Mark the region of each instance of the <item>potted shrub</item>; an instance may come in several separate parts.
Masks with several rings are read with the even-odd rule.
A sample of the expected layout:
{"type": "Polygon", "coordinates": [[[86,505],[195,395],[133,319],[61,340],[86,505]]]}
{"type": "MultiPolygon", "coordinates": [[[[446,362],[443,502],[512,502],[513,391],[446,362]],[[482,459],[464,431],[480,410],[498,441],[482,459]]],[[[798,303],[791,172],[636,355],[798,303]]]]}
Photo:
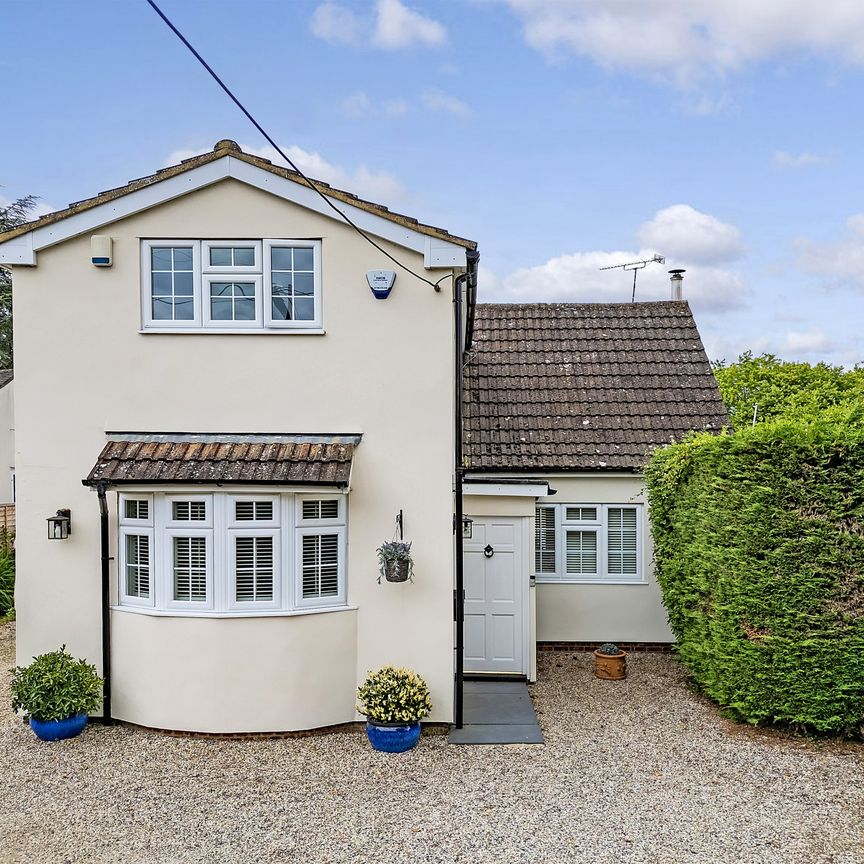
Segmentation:
{"type": "Polygon", "coordinates": [[[413,582],[413,560],[410,553],[411,542],[389,541],[382,544],[377,550],[379,562],[379,584],[382,576],[389,582],[405,582],[410,578],[413,582]]]}
{"type": "Polygon", "coordinates": [[[89,712],[97,710],[101,702],[103,682],[93,665],[84,660],[73,658],[65,649],[65,644],[60,650],[36,656],[28,666],[14,668],[10,687],[13,711],[23,710],[28,716],[31,728],[41,740],[51,741],[74,737],[84,730],[89,712]]]}
{"type": "Polygon", "coordinates": [[[608,680],[620,680],[626,678],[626,661],[627,653],[623,651],[614,643],[604,643],[594,652],[596,677],[608,680]]]}
{"type": "Polygon", "coordinates": [[[428,715],[431,709],[431,701],[428,686],[421,676],[410,670],[385,665],[375,673],[369,673],[364,683],[358,688],[358,712],[367,717],[366,729],[368,738],[373,748],[383,752],[403,752],[416,746],[421,734],[420,720],[428,715]]]}

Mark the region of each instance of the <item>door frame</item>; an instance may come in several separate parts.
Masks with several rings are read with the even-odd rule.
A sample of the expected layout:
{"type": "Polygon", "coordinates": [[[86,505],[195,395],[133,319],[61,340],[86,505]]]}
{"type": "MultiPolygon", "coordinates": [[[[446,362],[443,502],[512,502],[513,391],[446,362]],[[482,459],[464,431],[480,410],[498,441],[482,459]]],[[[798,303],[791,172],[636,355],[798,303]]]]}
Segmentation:
{"type": "MultiPolygon", "coordinates": [[[[521,607],[520,615],[522,627],[521,641],[522,653],[522,671],[503,673],[465,670],[464,675],[494,678],[511,676],[524,677],[527,681],[530,675],[531,667],[530,637],[531,633],[530,622],[530,583],[532,576],[530,562],[530,551],[529,547],[531,520],[530,516],[515,516],[471,515],[473,522],[486,522],[494,520],[503,520],[512,521],[517,527],[518,535],[521,539],[521,555],[515,555],[517,570],[521,571],[521,590],[519,591],[521,607]]],[[[463,637],[463,659],[465,649],[463,637]]],[[[466,553],[463,547],[463,560],[466,553]]]]}

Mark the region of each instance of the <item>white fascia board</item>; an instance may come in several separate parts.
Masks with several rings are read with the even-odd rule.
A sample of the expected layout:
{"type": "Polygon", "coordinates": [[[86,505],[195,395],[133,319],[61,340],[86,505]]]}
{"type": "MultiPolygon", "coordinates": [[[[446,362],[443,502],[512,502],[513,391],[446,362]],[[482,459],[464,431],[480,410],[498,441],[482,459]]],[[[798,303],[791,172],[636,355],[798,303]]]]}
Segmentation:
{"type": "Polygon", "coordinates": [[[529,484],[521,483],[478,483],[464,482],[462,490],[464,496],[488,496],[527,497],[535,498],[547,496],[549,492],[549,487],[547,483],[529,484]]]}
{"type": "MultiPolygon", "coordinates": [[[[55,244],[127,217],[229,177],[335,219],[340,219],[312,189],[235,158],[225,157],[158,182],[24,234],[0,244],[0,263],[30,265],[36,265],[36,252],[55,244]]],[[[333,200],[363,231],[425,255],[424,262],[426,268],[466,266],[465,248],[426,235],[339,200],[333,200]],[[433,239],[434,249],[428,242],[433,239]]]]}
{"type": "Polygon", "coordinates": [[[33,232],[29,232],[18,236],[0,245],[0,264],[16,265],[35,265],[36,261],[33,245],[33,232]]]}

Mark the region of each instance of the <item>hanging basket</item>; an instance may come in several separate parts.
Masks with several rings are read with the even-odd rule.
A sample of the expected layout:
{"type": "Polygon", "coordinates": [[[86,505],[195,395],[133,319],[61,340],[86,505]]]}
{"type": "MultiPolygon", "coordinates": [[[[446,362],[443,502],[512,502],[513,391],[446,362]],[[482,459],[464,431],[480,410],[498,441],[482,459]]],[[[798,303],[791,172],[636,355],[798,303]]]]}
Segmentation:
{"type": "Polygon", "coordinates": [[[405,560],[387,561],[384,564],[384,575],[387,582],[399,583],[408,581],[410,573],[410,563],[406,558],[405,560]]]}

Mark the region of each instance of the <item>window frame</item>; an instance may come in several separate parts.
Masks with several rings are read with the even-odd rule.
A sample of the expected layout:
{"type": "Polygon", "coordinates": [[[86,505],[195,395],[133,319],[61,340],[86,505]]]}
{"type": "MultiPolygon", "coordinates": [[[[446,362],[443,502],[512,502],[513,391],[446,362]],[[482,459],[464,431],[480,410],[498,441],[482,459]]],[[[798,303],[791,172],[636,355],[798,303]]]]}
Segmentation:
{"type": "Polygon", "coordinates": [[[555,508],[556,513],[555,526],[555,573],[537,571],[536,538],[532,567],[537,584],[618,584],[623,585],[646,584],[645,549],[645,506],[643,502],[611,503],[606,504],[571,502],[561,503],[537,502],[535,511],[540,508],[555,508]],[[609,540],[608,519],[608,509],[633,509],[636,513],[636,573],[632,575],[608,574],[608,544],[609,540]],[[597,572],[592,574],[567,574],[566,569],[566,552],[567,532],[580,530],[597,531],[597,572]],[[567,519],[567,507],[597,508],[597,518],[593,520],[587,519],[567,519]]]}
{"type": "Polygon", "coordinates": [[[201,274],[200,241],[191,239],[142,239],[141,248],[142,318],[145,328],[171,330],[195,328],[201,328],[201,274]],[[182,248],[192,248],[193,261],[192,278],[193,319],[175,320],[157,319],[153,316],[152,249],[161,247],[182,248]]]}
{"type": "Polygon", "coordinates": [[[118,607],[131,611],[210,617],[240,617],[258,614],[292,614],[347,607],[347,493],[342,490],[328,490],[315,493],[288,488],[274,493],[271,489],[258,493],[248,488],[235,491],[223,489],[191,490],[187,493],[176,488],[139,492],[124,490],[118,494],[118,544],[117,590],[118,607]],[[244,536],[272,537],[274,565],[273,600],[241,601],[236,600],[236,538],[244,536]],[[331,597],[302,598],[302,537],[306,535],[331,535],[337,535],[337,594],[331,597]],[[173,537],[206,537],[206,601],[174,600],[173,537]],[[146,534],[150,539],[150,596],[145,600],[126,593],[126,534],[146,534]],[[334,500],[338,502],[337,518],[302,520],[302,502],[306,500],[334,500]],[[272,519],[236,520],[236,502],[265,501],[272,504],[272,519]],[[173,518],[173,503],[177,501],[206,502],[206,520],[177,520],[173,518]],[[148,520],[125,518],[126,500],[148,500],[148,520]]]}
{"type": "Polygon", "coordinates": [[[180,332],[188,334],[207,333],[253,333],[257,334],[300,333],[323,333],[323,307],[322,240],[306,238],[254,238],[227,240],[209,239],[140,238],[141,333],[180,332]],[[299,248],[311,248],[313,255],[313,292],[311,296],[313,319],[284,321],[272,318],[272,250],[278,248],[299,248]],[[193,258],[192,273],[193,289],[192,294],[193,318],[185,320],[156,319],[153,314],[153,287],[152,248],[191,248],[193,258]],[[255,288],[255,321],[223,321],[212,318],[210,304],[210,286],[214,281],[254,282],[255,288]],[[255,258],[255,266],[218,266],[208,264],[212,247],[253,246],[255,258]]]}
{"type": "Polygon", "coordinates": [[[119,516],[118,521],[118,596],[120,604],[151,608],[155,607],[156,588],[155,581],[157,569],[155,565],[156,559],[153,501],[153,496],[146,494],[120,494],[118,509],[119,516]],[[145,598],[128,593],[127,566],[127,547],[126,540],[128,536],[148,537],[149,545],[149,597],[145,598]],[[148,504],[148,519],[139,519],[126,516],[126,504],[128,500],[146,500],[148,504]]]}
{"type": "Polygon", "coordinates": [[[345,605],[346,601],[345,594],[345,560],[347,548],[346,539],[346,530],[345,526],[329,525],[322,520],[319,524],[295,528],[295,546],[294,555],[295,567],[293,576],[294,590],[294,607],[298,609],[311,608],[326,608],[345,605]],[[336,534],[338,555],[337,570],[337,594],[332,597],[324,598],[319,597],[311,598],[302,598],[302,537],[307,536],[322,536],[336,534]]]}
{"type": "Polygon", "coordinates": [[[261,274],[247,273],[230,273],[223,271],[202,273],[203,328],[208,329],[246,329],[253,330],[262,328],[262,287],[263,283],[261,274]],[[213,319],[212,314],[210,285],[215,282],[246,283],[251,282],[254,286],[254,302],[255,314],[253,319],[244,320],[232,319],[213,319]]]}
{"type": "Polygon", "coordinates": [[[323,301],[321,289],[321,240],[281,239],[263,239],[264,326],[269,329],[284,330],[318,328],[322,327],[322,313],[323,301]],[[272,249],[277,248],[313,248],[313,319],[281,321],[272,318],[272,249]]]}
{"type": "Polygon", "coordinates": [[[202,273],[206,274],[221,273],[236,275],[245,274],[262,274],[262,241],[258,239],[250,239],[220,240],[208,239],[201,241],[201,251],[202,273]],[[210,250],[214,248],[237,247],[253,247],[254,255],[254,265],[210,265],[210,250]]]}

